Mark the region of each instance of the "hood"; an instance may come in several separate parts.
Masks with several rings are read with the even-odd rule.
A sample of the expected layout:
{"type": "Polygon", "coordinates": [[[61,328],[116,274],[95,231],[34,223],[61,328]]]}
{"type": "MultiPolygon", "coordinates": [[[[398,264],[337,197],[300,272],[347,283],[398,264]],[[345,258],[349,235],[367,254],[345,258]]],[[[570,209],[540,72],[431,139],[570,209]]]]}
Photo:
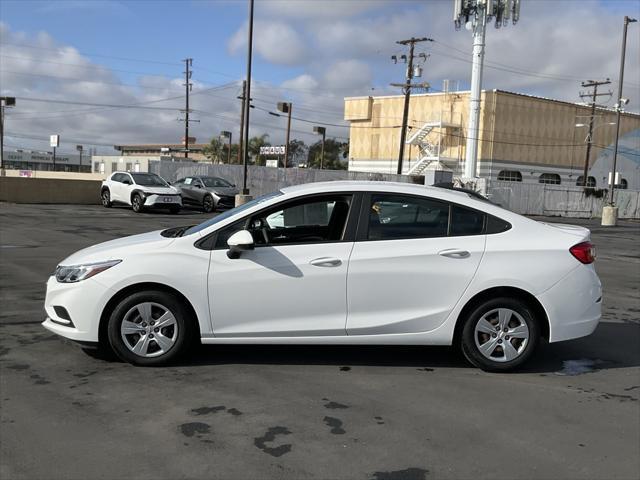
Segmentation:
{"type": "Polygon", "coordinates": [[[228,196],[234,196],[239,193],[238,189],[235,187],[208,187],[207,190],[213,193],[215,193],[219,195],[228,196]]]}
{"type": "Polygon", "coordinates": [[[150,186],[136,185],[136,189],[137,188],[145,192],[162,195],[174,195],[180,193],[176,188],[171,186],[167,187],[160,187],[150,186]]]}
{"type": "Polygon", "coordinates": [[[69,256],[59,263],[61,265],[74,265],[85,263],[97,262],[123,258],[141,251],[147,251],[150,249],[155,249],[164,248],[172,243],[175,239],[161,236],[161,230],[151,232],[130,236],[98,244],[81,250],[69,256]]]}
{"type": "Polygon", "coordinates": [[[563,232],[580,238],[586,241],[590,239],[590,230],[586,228],[579,226],[567,224],[556,223],[552,223],[538,222],[544,225],[559,230],[563,232]]]}

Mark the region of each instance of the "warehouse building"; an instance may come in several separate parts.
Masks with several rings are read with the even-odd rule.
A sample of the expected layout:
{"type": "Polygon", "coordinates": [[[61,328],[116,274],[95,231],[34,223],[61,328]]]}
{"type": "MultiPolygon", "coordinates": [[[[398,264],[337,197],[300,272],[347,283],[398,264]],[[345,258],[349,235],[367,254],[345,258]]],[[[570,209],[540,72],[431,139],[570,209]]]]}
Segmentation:
{"type": "MultiPolygon", "coordinates": [[[[590,106],[499,90],[482,91],[478,154],[478,176],[491,180],[572,185],[581,184],[586,155],[590,106]]],[[[413,94],[410,103],[407,139],[403,163],[403,173],[421,175],[431,169],[451,170],[456,178],[463,174],[469,109],[469,91],[413,94]]],[[[345,99],[345,120],[350,122],[349,170],[386,173],[396,173],[404,99],[403,95],[373,97],[350,97],[345,99]]],[[[615,134],[616,112],[612,109],[598,107],[594,120],[593,139],[589,165],[588,184],[600,188],[607,187],[615,134]]],[[[618,158],[619,188],[640,189],[640,114],[622,113],[620,133],[620,146],[618,158]]]]}

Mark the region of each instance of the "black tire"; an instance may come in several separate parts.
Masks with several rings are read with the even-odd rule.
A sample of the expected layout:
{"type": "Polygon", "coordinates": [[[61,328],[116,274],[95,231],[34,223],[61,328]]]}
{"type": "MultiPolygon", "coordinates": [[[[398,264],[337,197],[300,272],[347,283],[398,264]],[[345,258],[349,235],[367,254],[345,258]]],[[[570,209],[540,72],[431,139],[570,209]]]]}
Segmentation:
{"type": "Polygon", "coordinates": [[[143,204],[144,206],[144,201],[141,195],[137,193],[135,193],[132,197],[132,205],[133,211],[137,213],[141,213],[144,209],[143,204]]]}
{"type": "Polygon", "coordinates": [[[211,213],[211,212],[215,211],[215,203],[213,197],[210,195],[206,195],[203,199],[203,211],[206,213],[211,213]]]}
{"type": "Polygon", "coordinates": [[[169,208],[169,212],[172,214],[178,214],[180,212],[181,208],[180,206],[173,206],[169,208]]]}
{"type": "Polygon", "coordinates": [[[150,290],[134,293],[120,301],[111,314],[107,326],[109,344],[119,358],[131,364],[142,366],[159,366],[172,363],[185,354],[189,347],[193,343],[196,330],[194,326],[195,319],[191,318],[189,310],[178,297],[170,293],[150,290]],[[177,332],[164,330],[165,339],[171,335],[175,337],[171,346],[163,353],[157,338],[160,332],[147,324],[148,329],[145,335],[136,333],[129,335],[121,333],[121,326],[126,317],[129,322],[138,319],[140,323],[136,323],[142,331],[143,317],[137,307],[141,304],[151,304],[155,305],[149,310],[151,320],[157,320],[163,309],[171,314],[175,320],[174,324],[177,332]],[[133,352],[132,348],[144,339],[147,335],[145,352],[153,356],[141,355],[133,352]]]}
{"type": "Polygon", "coordinates": [[[101,195],[101,201],[102,205],[106,208],[110,208],[112,205],[112,203],[110,199],[110,192],[108,188],[106,188],[102,190],[101,195]]]}
{"type": "Polygon", "coordinates": [[[532,309],[525,303],[516,299],[503,297],[486,301],[474,308],[465,321],[460,339],[461,349],[468,361],[477,367],[490,372],[504,372],[511,371],[519,367],[527,361],[533,353],[539,342],[540,334],[540,320],[536,318],[532,309]],[[506,313],[502,317],[506,320],[501,323],[499,309],[506,313]],[[489,352],[488,356],[482,353],[480,346],[485,346],[485,351],[489,352]],[[514,349],[508,348],[509,353],[504,349],[508,342],[514,349]],[[493,327],[491,333],[485,333],[489,326],[493,327]],[[498,327],[506,324],[507,331],[498,327]],[[521,338],[526,334],[521,331],[526,330],[527,339],[521,338]],[[514,351],[518,354],[512,359],[514,351]],[[526,325],[526,329],[522,328],[522,324],[526,325]],[[488,323],[480,324],[481,320],[488,323]]]}

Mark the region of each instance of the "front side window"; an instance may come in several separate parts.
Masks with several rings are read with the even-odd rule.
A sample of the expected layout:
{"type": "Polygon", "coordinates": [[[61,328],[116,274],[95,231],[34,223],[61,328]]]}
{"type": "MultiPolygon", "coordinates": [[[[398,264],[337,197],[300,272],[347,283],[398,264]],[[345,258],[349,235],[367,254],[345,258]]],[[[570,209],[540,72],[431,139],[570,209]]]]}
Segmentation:
{"type": "Polygon", "coordinates": [[[164,187],[169,186],[162,178],[155,174],[147,173],[133,173],[132,176],[134,181],[137,185],[146,186],[157,186],[164,187]]]}
{"type": "Polygon", "coordinates": [[[229,182],[221,178],[217,177],[202,177],[202,181],[203,181],[205,186],[208,187],[233,187],[233,185],[229,182]]]}
{"type": "Polygon", "coordinates": [[[374,194],[371,200],[367,240],[385,240],[419,238],[443,237],[448,235],[449,211],[449,203],[431,199],[389,194],[374,194]]]}
{"type": "Polygon", "coordinates": [[[332,195],[328,196],[316,197],[291,202],[283,206],[261,212],[250,219],[247,229],[253,234],[255,245],[280,245],[331,242],[337,242],[342,240],[345,230],[351,202],[351,195],[332,195]]]}

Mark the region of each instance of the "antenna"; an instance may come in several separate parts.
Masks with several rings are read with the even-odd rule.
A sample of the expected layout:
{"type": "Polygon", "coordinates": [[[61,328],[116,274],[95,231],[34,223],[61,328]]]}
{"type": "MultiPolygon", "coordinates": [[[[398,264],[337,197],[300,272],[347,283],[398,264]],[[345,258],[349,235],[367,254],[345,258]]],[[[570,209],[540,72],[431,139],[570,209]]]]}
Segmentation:
{"type": "Polygon", "coordinates": [[[454,0],[454,25],[457,31],[464,25],[468,29],[473,31],[473,54],[470,101],[470,112],[468,124],[464,178],[477,178],[477,162],[482,76],[485,45],[486,25],[495,19],[494,27],[499,28],[507,26],[510,20],[514,25],[519,20],[521,0],[454,0]]]}

